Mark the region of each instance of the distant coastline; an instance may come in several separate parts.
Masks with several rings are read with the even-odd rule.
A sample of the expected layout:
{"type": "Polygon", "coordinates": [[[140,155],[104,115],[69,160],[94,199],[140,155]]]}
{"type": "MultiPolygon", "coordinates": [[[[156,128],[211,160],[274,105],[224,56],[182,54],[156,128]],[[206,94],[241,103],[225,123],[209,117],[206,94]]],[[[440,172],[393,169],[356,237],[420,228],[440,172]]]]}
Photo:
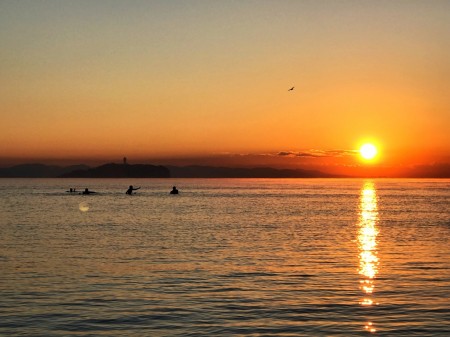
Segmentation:
{"type": "MultiPolygon", "coordinates": [[[[4,168],[0,168],[0,178],[356,178],[360,177],[383,178],[391,178],[387,176],[355,176],[332,174],[316,170],[296,169],[283,169],[268,167],[243,168],[235,167],[202,166],[198,165],[183,166],[138,164],[122,164],[111,163],[93,167],[83,165],[61,166],[38,164],[22,164],[4,168]]],[[[420,166],[412,168],[392,177],[393,178],[450,178],[450,164],[442,164],[431,166],[420,166]]]]}
{"type": "Polygon", "coordinates": [[[277,169],[268,167],[248,168],[217,167],[209,166],[168,166],[140,164],[120,164],[110,163],[91,168],[85,165],[79,165],[63,167],[59,166],[52,166],[41,164],[26,164],[18,165],[6,168],[0,168],[0,178],[324,178],[343,177],[336,175],[332,175],[322,172],[314,170],[292,169],[277,169]]]}
{"type": "Polygon", "coordinates": [[[80,169],[65,173],[59,176],[61,178],[169,178],[171,175],[169,169],[163,166],[159,166],[143,164],[137,164],[133,165],[127,164],[119,164],[112,163],[106,164],[97,167],[84,169],[80,169]]]}

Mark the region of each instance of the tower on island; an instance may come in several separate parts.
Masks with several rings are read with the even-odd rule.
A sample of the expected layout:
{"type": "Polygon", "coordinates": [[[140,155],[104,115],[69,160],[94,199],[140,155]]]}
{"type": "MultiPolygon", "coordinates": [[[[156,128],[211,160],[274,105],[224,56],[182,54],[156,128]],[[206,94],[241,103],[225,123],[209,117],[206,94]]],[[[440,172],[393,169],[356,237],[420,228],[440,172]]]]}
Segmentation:
{"type": "Polygon", "coordinates": [[[123,164],[126,165],[127,165],[127,159],[125,156],[123,159],[123,164]]]}

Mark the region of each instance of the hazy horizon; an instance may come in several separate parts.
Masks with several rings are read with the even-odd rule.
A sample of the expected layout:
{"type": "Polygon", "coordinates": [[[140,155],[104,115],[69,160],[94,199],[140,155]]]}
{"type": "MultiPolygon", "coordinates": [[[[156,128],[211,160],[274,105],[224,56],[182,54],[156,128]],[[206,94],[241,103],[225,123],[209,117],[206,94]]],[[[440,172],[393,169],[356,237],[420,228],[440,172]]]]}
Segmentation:
{"type": "MultiPolygon", "coordinates": [[[[223,156],[207,157],[187,158],[131,159],[127,158],[127,164],[133,165],[138,164],[143,164],[182,167],[192,166],[217,167],[224,167],[232,169],[246,168],[245,169],[265,168],[297,170],[317,171],[334,176],[351,177],[377,177],[406,178],[410,177],[445,178],[450,177],[450,164],[442,162],[431,163],[427,165],[419,164],[392,167],[376,165],[372,166],[368,165],[355,165],[351,166],[343,164],[335,165],[328,165],[312,164],[298,165],[294,157],[288,158],[284,161],[280,161],[277,155],[255,156],[248,155],[246,156],[223,156]]],[[[42,164],[44,165],[66,167],[80,165],[86,165],[91,168],[101,166],[107,164],[123,164],[123,158],[110,159],[91,161],[82,159],[65,161],[57,160],[41,160],[39,158],[20,161],[7,161],[0,165],[0,168],[7,168],[25,164],[42,164]]]]}
{"type": "Polygon", "coordinates": [[[120,160],[125,156],[134,161],[167,161],[187,163],[231,163],[235,165],[335,169],[355,168],[381,170],[450,162],[450,46],[447,42],[450,31],[450,1],[241,1],[83,1],[25,0],[0,2],[0,68],[2,72],[0,79],[0,164],[36,161],[47,163],[96,163],[120,160]],[[358,153],[359,146],[368,142],[376,145],[379,153],[373,160],[362,160],[358,153]]]}

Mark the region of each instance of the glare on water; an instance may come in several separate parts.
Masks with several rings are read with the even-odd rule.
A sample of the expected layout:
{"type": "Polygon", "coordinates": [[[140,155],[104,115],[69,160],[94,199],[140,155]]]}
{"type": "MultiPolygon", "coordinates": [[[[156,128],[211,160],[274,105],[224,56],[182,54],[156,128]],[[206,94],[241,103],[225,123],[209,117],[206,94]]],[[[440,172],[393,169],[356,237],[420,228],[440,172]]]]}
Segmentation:
{"type": "Polygon", "coordinates": [[[89,209],[90,208],[88,203],[86,202],[81,202],[79,205],[79,210],[82,212],[87,212],[89,209]]]}
{"type": "MultiPolygon", "coordinates": [[[[362,188],[360,196],[360,209],[358,238],[359,252],[359,274],[361,275],[360,284],[360,289],[362,290],[364,297],[359,303],[363,306],[370,306],[374,305],[374,298],[375,278],[378,272],[379,260],[377,254],[377,240],[378,230],[377,225],[378,217],[377,196],[375,186],[373,182],[367,181],[362,188]]],[[[376,330],[372,322],[367,322],[364,328],[374,333],[376,330]]]]}

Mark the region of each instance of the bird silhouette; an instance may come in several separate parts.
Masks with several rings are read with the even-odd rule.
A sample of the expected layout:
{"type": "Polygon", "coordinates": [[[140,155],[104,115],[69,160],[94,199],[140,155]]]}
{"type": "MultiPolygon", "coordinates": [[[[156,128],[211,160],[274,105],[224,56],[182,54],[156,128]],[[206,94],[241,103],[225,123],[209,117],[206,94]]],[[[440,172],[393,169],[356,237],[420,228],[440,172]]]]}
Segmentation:
{"type": "Polygon", "coordinates": [[[292,88],[288,89],[288,91],[293,91],[294,89],[294,87],[290,87],[292,88]]]}

